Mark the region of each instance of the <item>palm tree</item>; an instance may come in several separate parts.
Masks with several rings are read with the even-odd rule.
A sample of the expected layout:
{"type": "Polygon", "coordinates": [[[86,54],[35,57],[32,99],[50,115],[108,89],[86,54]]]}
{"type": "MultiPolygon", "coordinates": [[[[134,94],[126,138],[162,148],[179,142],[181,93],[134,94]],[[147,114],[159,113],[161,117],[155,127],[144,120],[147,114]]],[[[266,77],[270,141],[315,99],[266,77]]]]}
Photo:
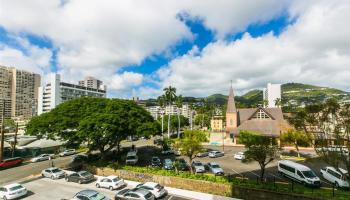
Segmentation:
{"type": "Polygon", "coordinates": [[[179,95],[176,99],[176,104],[178,111],[177,115],[178,113],[178,139],[180,136],[180,129],[181,125],[180,118],[180,109],[182,108],[183,100],[182,95],[179,95]]]}
{"type": "Polygon", "coordinates": [[[160,96],[159,96],[157,100],[158,102],[159,107],[160,105],[161,111],[161,119],[162,117],[161,122],[161,127],[162,135],[163,137],[164,127],[164,113],[165,99],[164,95],[160,96]]]}
{"type": "MultiPolygon", "coordinates": [[[[176,88],[171,86],[168,87],[163,89],[163,90],[165,93],[165,98],[168,106],[170,107],[172,105],[176,98],[176,88]]],[[[170,138],[170,112],[168,112],[168,138],[170,138]]]]}
{"type": "Polygon", "coordinates": [[[194,107],[192,102],[189,103],[190,117],[190,129],[193,130],[193,111],[194,107]]]}
{"type": "Polygon", "coordinates": [[[282,103],[280,98],[276,98],[275,101],[275,106],[279,108],[281,107],[282,103]]]}

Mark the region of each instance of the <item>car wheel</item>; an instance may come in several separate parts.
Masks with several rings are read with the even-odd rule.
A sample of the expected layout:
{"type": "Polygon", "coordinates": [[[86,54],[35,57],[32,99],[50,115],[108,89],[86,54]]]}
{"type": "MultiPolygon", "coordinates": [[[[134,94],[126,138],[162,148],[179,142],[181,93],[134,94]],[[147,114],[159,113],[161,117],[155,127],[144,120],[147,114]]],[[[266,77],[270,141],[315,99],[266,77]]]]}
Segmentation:
{"type": "Polygon", "coordinates": [[[44,178],[45,177],[44,174],[40,174],[42,175],[40,176],[44,178]]]}
{"type": "Polygon", "coordinates": [[[66,182],[69,182],[69,178],[65,178],[66,182]]]}
{"type": "Polygon", "coordinates": [[[100,188],[100,186],[97,182],[96,187],[99,188],[100,188]]]}
{"type": "Polygon", "coordinates": [[[110,185],[109,190],[113,191],[113,187],[111,186],[110,185]]]}
{"type": "Polygon", "coordinates": [[[5,196],[4,195],[3,200],[7,200],[7,197],[5,196]]]}
{"type": "Polygon", "coordinates": [[[339,186],[338,182],[335,182],[335,187],[338,188],[339,186]]]}
{"type": "Polygon", "coordinates": [[[51,179],[54,180],[54,176],[51,176],[51,179]]]}
{"type": "Polygon", "coordinates": [[[82,181],[80,180],[77,182],[80,184],[82,184],[82,181]]]}

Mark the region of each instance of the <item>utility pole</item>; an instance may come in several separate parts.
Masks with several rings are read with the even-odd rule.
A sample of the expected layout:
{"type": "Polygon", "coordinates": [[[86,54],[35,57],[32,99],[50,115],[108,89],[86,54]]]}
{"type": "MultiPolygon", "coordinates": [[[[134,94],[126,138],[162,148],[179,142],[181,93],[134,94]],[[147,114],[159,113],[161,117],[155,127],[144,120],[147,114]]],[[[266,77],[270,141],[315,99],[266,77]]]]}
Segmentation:
{"type": "Polygon", "coordinates": [[[3,107],[2,112],[1,127],[1,142],[0,147],[1,145],[0,150],[0,161],[2,161],[4,157],[4,118],[5,114],[4,116],[5,110],[5,101],[3,98],[3,107]]]}
{"type": "Polygon", "coordinates": [[[13,158],[15,153],[17,141],[18,127],[18,121],[16,124],[15,136],[14,137],[14,142],[12,150],[12,156],[13,158]]]}

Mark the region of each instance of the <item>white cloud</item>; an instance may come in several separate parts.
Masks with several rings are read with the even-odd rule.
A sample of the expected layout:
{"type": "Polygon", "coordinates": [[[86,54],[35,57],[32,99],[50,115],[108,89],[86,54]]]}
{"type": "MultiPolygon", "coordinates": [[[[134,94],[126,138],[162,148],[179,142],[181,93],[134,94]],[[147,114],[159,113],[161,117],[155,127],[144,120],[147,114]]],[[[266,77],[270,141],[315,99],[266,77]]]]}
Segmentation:
{"type": "Polygon", "coordinates": [[[205,96],[209,94],[220,92],[226,93],[231,79],[236,90],[242,91],[253,88],[264,87],[267,82],[283,83],[288,82],[300,82],[335,87],[348,90],[350,71],[350,27],[347,20],[350,16],[350,5],[348,1],[314,1],[310,4],[297,3],[291,7],[291,17],[298,16],[297,21],[291,25],[279,36],[275,36],[271,33],[253,39],[249,34],[245,34],[242,39],[232,42],[225,42],[220,40],[205,47],[200,55],[185,55],[171,61],[170,65],[158,71],[161,79],[162,86],[173,85],[181,92],[187,95],[205,96]]]}
{"type": "Polygon", "coordinates": [[[130,72],[125,72],[121,74],[115,74],[107,85],[108,85],[108,87],[114,90],[121,91],[126,90],[134,86],[138,86],[142,83],[143,77],[143,75],[138,73],[130,72]]]}

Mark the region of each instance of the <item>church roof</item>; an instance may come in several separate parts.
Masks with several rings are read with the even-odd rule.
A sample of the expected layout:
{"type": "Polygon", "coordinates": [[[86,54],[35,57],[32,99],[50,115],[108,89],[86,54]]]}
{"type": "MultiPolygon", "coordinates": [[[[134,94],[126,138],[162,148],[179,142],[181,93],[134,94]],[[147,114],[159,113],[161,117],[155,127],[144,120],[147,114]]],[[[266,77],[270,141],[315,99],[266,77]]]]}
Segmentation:
{"type": "Polygon", "coordinates": [[[254,114],[260,109],[261,109],[269,115],[275,120],[282,121],[280,120],[284,120],[282,110],[279,108],[261,108],[257,107],[259,108],[250,108],[238,109],[239,116],[239,120],[241,124],[242,123],[247,120],[251,119],[254,114]]]}
{"type": "Polygon", "coordinates": [[[231,85],[228,99],[228,101],[226,113],[235,113],[237,111],[235,106],[234,95],[232,86],[231,85]]]}

